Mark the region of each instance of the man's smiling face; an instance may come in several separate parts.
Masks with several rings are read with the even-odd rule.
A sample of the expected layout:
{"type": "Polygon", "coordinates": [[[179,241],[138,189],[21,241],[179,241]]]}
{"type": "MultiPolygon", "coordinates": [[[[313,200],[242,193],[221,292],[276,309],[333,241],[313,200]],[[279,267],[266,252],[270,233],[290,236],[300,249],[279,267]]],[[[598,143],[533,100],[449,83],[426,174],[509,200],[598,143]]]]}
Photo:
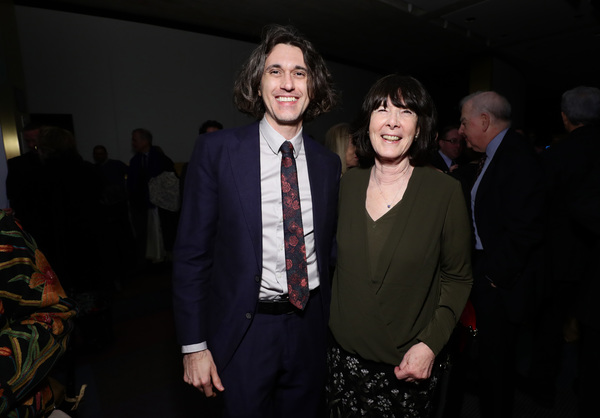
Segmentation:
{"type": "Polygon", "coordinates": [[[259,93],[264,102],[266,110],[265,116],[270,125],[280,133],[284,131],[297,130],[301,127],[304,113],[309,104],[310,100],[308,89],[308,73],[301,48],[285,44],[277,44],[266,58],[264,71],[261,81],[259,93]]]}

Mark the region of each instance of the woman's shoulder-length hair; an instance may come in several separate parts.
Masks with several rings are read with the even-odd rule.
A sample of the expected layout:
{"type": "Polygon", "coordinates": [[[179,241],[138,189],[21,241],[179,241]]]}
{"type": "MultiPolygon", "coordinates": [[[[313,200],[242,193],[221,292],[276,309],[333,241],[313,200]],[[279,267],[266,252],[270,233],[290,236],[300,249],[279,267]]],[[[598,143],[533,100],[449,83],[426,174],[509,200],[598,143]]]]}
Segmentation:
{"type": "Polygon", "coordinates": [[[386,106],[388,101],[397,107],[406,108],[414,112],[417,116],[417,134],[408,152],[409,162],[414,166],[421,166],[427,163],[430,150],[435,141],[436,132],[437,112],[433,100],[427,91],[419,81],[413,77],[396,74],[391,74],[380,79],[371,87],[363,102],[360,114],[355,124],[355,129],[353,133],[353,140],[356,147],[356,152],[362,167],[369,167],[374,164],[375,152],[371,144],[369,133],[371,113],[382,105],[386,106]]]}
{"type": "Polygon", "coordinates": [[[266,59],[276,45],[283,44],[294,46],[300,48],[308,71],[308,92],[310,101],[303,118],[304,121],[309,121],[321,114],[330,111],[337,102],[337,95],[333,87],[332,78],[323,59],[310,42],[300,34],[296,28],[290,26],[270,25],[266,30],[262,42],[252,53],[240,71],[234,85],[234,103],[239,110],[253,116],[258,119],[262,118],[266,110],[262,99],[259,95],[260,85],[263,74],[266,59]]]}

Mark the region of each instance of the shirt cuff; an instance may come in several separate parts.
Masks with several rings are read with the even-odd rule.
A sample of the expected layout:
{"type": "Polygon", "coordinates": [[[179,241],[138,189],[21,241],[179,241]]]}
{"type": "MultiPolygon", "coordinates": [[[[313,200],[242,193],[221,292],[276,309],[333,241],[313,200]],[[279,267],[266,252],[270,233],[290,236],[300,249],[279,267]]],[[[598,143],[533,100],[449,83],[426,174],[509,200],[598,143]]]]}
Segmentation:
{"type": "Polygon", "coordinates": [[[202,351],[207,349],[207,343],[205,342],[201,342],[201,343],[182,346],[182,353],[185,354],[197,352],[202,351]]]}

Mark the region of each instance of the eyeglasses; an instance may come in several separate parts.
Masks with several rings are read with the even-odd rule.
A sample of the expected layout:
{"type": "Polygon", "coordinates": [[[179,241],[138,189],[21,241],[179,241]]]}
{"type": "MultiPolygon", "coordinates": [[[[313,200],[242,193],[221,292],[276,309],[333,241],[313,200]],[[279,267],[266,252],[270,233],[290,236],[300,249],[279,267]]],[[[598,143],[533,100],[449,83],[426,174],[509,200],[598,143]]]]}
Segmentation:
{"type": "Polygon", "coordinates": [[[453,144],[457,144],[462,142],[462,139],[441,139],[441,141],[447,142],[453,144]]]}

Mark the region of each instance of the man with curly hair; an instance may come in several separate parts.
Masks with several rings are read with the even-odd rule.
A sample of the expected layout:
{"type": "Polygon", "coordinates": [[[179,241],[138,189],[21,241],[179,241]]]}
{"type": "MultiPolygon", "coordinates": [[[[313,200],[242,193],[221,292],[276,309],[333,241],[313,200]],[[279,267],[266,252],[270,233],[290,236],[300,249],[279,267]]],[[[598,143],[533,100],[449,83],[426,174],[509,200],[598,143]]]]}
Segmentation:
{"type": "Polygon", "coordinates": [[[238,109],[255,117],[258,121],[248,126],[220,131],[198,138],[188,169],[179,228],[174,254],[174,304],[177,332],[184,356],[184,380],[211,398],[222,391],[226,417],[317,417],[324,385],[327,326],[331,291],[329,268],[335,233],[338,185],[341,171],[339,158],[302,132],[303,123],[333,108],[335,97],[327,67],[313,46],[292,27],[272,26],[243,67],[235,84],[234,99],[238,109]]]}

